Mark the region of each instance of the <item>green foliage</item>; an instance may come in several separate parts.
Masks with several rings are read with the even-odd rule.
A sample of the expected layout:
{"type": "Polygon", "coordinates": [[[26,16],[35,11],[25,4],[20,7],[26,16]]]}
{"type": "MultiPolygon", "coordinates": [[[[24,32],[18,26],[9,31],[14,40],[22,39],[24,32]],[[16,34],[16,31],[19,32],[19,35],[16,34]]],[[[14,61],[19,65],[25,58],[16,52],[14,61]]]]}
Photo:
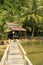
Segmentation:
{"type": "Polygon", "coordinates": [[[40,18],[43,17],[43,6],[40,2],[42,1],[36,0],[33,0],[29,1],[29,2],[31,6],[30,8],[27,8],[32,10],[30,12],[26,12],[23,16],[23,17],[26,16],[30,15],[30,22],[26,23],[26,19],[25,22],[24,26],[25,24],[27,29],[29,26],[32,27],[32,38],[34,35],[35,30],[36,32],[36,28],[39,28],[37,25],[38,22],[40,22],[40,18]],[[28,27],[27,28],[27,26],[28,26],[28,27]]]}
{"type": "MultiPolygon", "coordinates": [[[[21,19],[23,17],[27,16],[34,12],[34,13],[39,13],[39,15],[43,16],[43,14],[40,9],[40,14],[39,11],[37,11],[37,8],[38,10],[41,8],[41,9],[43,9],[42,7],[39,6],[43,6],[43,1],[42,0],[39,1],[39,0],[25,0],[23,1],[23,0],[0,0],[0,3],[4,1],[3,5],[1,5],[1,7],[0,7],[0,12],[1,14],[0,14],[0,18],[1,20],[0,21],[3,21],[3,16],[5,21],[7,21],[8,19],[7,17],[9,17],[9,21],[10,19],[15,22],[15,21],[18,21],[18,19],[21,19]],[[18,18],[16,18],[18,16],[18,18]],[[13,18],[11,19],[11,18],[13,18]],[[39,7],[39,8],[38,8],[39,7]],[[35,11],[36,11],[36,12],[35,11]],[[42,14],[41,13],[42,13],[42,14]],[[13,19],[13,20],[12,19],[13,19]]],[[[42,10],[43,11],[43,10],[42,10]]],[[[19,20],[20,21],[20,20],[19,20]]]]}
{"type": "Polygon", "coordinates": [[[6,39],[7,39],[7,35],[6,37],[7,33],[6,35],[4,31],[7,29],[7,26],[4,21],[1,25],[0,23],[0,38],[1,40],[6,39]]]}
{"type": "MultiPolygon", "coordinates": [[[[29,21],[31,16],[33,17],[33,19],[35,19],[34,21],[37,23],[39,22],[41,23],[43,17],[43,0],[0,0],[0,29],[1,31],[0,32],[4,32],[4,30],[5,28],[4,27],[3,24],[4,22],[8,21],[8,22],[11,21],[11,22],[16,22],[16,23],[19,23],[21,26],[23,21],[24,22],[27,16],[29,21]],[[41,19],[40,16],[41,16],[41,19]]],[[[34,22],[29,22],[29,25],[27,26],[28,29],[29,27],[33,27],[34,25],[33,24],[34,22]],[[28,27],[28,26],[30,26],[28,27]]]]}

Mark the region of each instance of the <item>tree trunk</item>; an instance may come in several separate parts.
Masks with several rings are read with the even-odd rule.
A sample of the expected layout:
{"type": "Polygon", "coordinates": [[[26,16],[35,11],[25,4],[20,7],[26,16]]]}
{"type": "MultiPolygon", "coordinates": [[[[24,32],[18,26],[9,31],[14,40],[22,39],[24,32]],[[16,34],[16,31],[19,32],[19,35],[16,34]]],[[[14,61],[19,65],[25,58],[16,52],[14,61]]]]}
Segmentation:
{"type": "Polygon", "coordinates": [[[32,31],[32,38],[34,35],[34,26],[33,24],[32,31]]]}

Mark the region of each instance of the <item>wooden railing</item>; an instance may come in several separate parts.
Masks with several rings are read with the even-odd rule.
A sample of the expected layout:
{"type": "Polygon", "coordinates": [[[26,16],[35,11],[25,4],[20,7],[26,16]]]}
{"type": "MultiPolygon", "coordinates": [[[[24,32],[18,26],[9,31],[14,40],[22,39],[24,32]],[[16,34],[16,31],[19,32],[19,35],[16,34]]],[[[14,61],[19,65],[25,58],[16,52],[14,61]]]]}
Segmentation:
{"type": "MultiPolygon", "coordinates": [[[[28,58],[26,53],[22,46],[19,42],[19,40],[16,40],[17,43],[21,53],[25,62],[24,65],[33,65],[28,58]]],[[[6,61],[8,58],[9,49],[9,45],[8,45],[2,58],[0,62],[0,65],[6,65],[6,61]]],[[[11,42],[9,39],[9,44],[11,42]]]]}
{"type": "Polygon", "coordinates": [[[28,60],[27,54],[22,46],[19,41],[19,40],[16,39],[16,41],[19,47],[21,53],[23,57],[25,62],[24,65],[33,65],[29,59],[28,60]]]}
{"type": "Polygon", "coordinates": [[[8,57],[9,49],[9,45],[7,45],[7,47],[2,58],[0,62],[0,65],[6,65],[6,63],[5,63],[8,57]]]}

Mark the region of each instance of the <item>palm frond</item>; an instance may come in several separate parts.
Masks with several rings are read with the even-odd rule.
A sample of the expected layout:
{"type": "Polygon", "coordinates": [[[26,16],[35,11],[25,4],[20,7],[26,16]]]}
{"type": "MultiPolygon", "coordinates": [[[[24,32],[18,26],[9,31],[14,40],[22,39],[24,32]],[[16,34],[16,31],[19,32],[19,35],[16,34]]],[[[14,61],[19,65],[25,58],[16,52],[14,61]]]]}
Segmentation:
{"type": "Polygon", "coordinates": [[[40,6],[36,9],[38,10],[43,9],[43,6],[40,6]]]}

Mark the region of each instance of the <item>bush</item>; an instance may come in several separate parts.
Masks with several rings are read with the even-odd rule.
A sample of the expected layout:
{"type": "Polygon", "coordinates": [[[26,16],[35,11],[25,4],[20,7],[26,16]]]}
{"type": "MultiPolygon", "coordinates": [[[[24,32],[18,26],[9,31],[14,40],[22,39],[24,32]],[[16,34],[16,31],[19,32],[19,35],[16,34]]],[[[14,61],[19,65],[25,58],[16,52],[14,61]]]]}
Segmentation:
{"type": "Polygon", "coordinates": [[[5,44],[3,40],[1,42],[0,40],[0,45],[4,45],[5,44]]]}

